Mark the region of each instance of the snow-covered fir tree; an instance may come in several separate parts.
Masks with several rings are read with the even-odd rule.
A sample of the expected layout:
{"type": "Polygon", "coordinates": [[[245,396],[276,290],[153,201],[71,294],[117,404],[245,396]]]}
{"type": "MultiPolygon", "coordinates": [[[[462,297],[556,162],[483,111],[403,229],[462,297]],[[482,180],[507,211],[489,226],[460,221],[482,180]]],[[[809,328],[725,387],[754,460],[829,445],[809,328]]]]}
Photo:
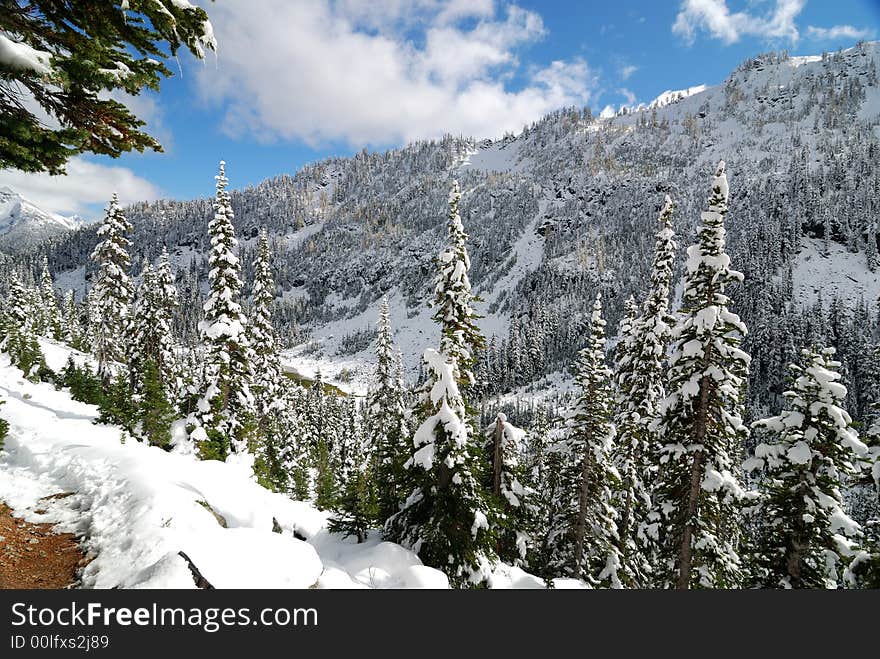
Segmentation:
{"type": "Polygon", "coordinates": [[[760,472],[758,499],[749,511],[757,526],[757,533],[751,544],[750,571],[754,586],[768,588],[835,588],[843,584],[848,565],[855,555],[855,543],[860,533],[859,525],[847,515],[842,494],[846,478],[858,473],[858,462],[869,450],[860,440],[843,405],[847,392],[839,373],[840,362],[834,360],[834,348],[803,350],[801,363],[791,365],[791,389],[784,394],[789,405],[779,415],[757,421],[752,426],[769,434],[767,443],[759,443],[745,467],[760,472]]]}
{"type": "Polygon", "coordinates": [[[510,423],[503,412],[498,412],[494,423],[486,431],[489,438],[487,446],[490,457],[492,481],[491,491],[495,498],[498,509],[498,555],[504,561],[514,565],[523,565],[532,543],[531,528],[535,509],[534,502],[535,492],[524,484],[525,478],[525,466],[522,459],[522,447],[525,440],[526,432],[510,423]]]}
{"type": "Polygon", "coordinates": [[[628,587],[643,587],[649,585],[650,557],[653,551],[643,529],[651,504],[651,495],[659,450],[659,440],[650,425],[657,419],[657,408],[665,396],[666,356],[673,319],[669,312],[669,292],[676,246],[671,221],[674,208],[670,197],[666,196],[659,220],[661,225],[656,237],[650,287],[640,315],[635,300],[627,300],[626,315],[620,326],[620,341],[617,347],[615,377],[617,390],[615,423],[617,430],[615,461],[621,474],[621,487],[616,496],[622,564],[621,577],[628,587]]]}
{"type": "Polygon", "coordinates": [[[257,257],[254,266],[254,280],[252,290],[252,307],[248,329],[248,335],[253,357],[253,370],[254,376],[252,389],[257,410],[258,419],[264,418],[278,399],[282,374],[279,354],[273,320],[273,311],[276,297],[275,284],[271,269],[268,236],[264,230],[260,233],[257,257]]]}
{"type": "Polygon", "coordinates": [[[276,301],[276,288],[271,268],[268,235],[261,230],[254,270],[254,280],[252,290],[252,310],[248,331],[253,357],[253,380],[252,391],[255,403],[257,430],[254,471],[260,483],[277,491],[305,495],[305,457],[298,431],[299,427],[289,391],[294,385],[283,375],[273,319],[273,312],[276,301]]]}
{"type": "Polygon", "coordinates": [[[618,540],[621,556],[620,579],[628,587],[642,587],[649,583],[651,548],[642,526],[651,507],[651,489],[652,477],[651,464],[656,448],[646,427],[652,421],[650,417],[644,420],[629,402],[628,390],[635,387],[634,376],[635,357],[638,353],[635,340],[640,309],[631,296],[626,302],[625,315],[619,326],[619,340],[615,352],[616,413],[615,418],[617,436],[614,448],[614,462],[621,477],[620,486],[614,491],[614,502],[617,513],[618,540]]]}
{"type": "Polygon", "coordinates": [[[90,300],[90,310],[93,315],[93,350],[98,362],[98,374],[106,386],[110,382],[112,363],[123,360],[125,348],[125,330],[133,296],[133,288],[129,276],[130,260],[129,253],[130,241],[127,236],[132,227],[119,206],[118,196],[114,193],[98,233],[100,240],[90,256],[97,266],[97,270],[90,300]]]}
{"type": "Polygon", "coordinates": [[[372,449],[363,428],[359,407],[355,400],[346,404],[347,412],[341,437],[341,442],[338,496],[335,505],[335,511],[331,518],[328,526],[329,530],[346,536],[355,536],[359,543],[364,542],[377,517],[376,490],[372,487],[373,469],[376,463],[372,456],[372,449]]]}
{"type": "Polygon", "coordinates": [[[39,294],[41,305],[39,314],[40,326],[36,329],[40,333],[58,340],[62,340],[62,321],[52,277],[49,269],[48,258],[44,256],[42,262],[42,268],[39,294]]]}
{"type": "Polygon", "coordinates": [[[399,512],[388,520],[385,531],[391,538],[414,549],[425,564],[444,569],[454,586],[477,585],[485,581],[496,559],[495,512],[481,485],[481,477],[485,468],[480,443],[475,440],[469,410],[459,387],[470,387],[476,382],[471,368],[475,351],[485,343],[475,323],[475,313],[471,305],[473,297],[467,272],[470,266],[465,234],[459,212],[461,193],[455,180],[449,196],[448,243],[439,256],[434,291],[433,318],[441,328],[440,351],[429,349],[423,355],[429,371],[428,379],[423,386],[417,414],[420,423],[412,438],[414,453],[405,464],[404,489],[408,494],[399,512]],[[473,522],[469,527],[462,520],[473,522]]]}
{"type": "Polygon", "coordinates": [[[242,286],[240,262],[236,254],[237,242],[232,224],[233,214],[227,189],[228,180],[225,174],[225,163],[221,160],[217,180],[213,219],[208,226],[211,242],[209,281],[210,289],[208,298],[203,306],[204,317],[199,326],[204,352],[206,371],[206,387],[199,402],[196,423],[190,433],[202,458],[224,460],[232,454],[243,455],[249,451],[254,431],[254,400],[250,389],[253,356],[247,334],[247,322],[239,301],[242,286]]]}
{"type": "Polygon", "coordinates": [[[565,540],[569,527],[572,500],[567,483],[569,455],[566,429],[561,423],[553,424],[546,419],[540,419],[528,433],[531,440],[529,469],[526,484],[537,492],[534,502],[532,530],[532,541],[527,561],[529,570],[549,581],[563,573],[558,558],[565,558],[556,550],[565,540]]]}
{"type": "Polygon", "coordinates": [[[0,317],[0,351],[8,353],[12,363],[23,372],[26,379],[37,380],[41,369],[45,367],[45,361],[37,337],[34,318],[37,312],[28,291],[16,273],[11,273],[8,284],[8,298],[3,305],[2,317],[0,317]]]}
{"type": "Polygon", "coordinates": [[[170,324],[168,293],[160,281],[159,272],[146,262],[142,268],[141,279],[129,325],[130,338],[126,352],[131,392],[136,404],[143,437],[151,444],[166,447],[170,442],[170,420],[173,415],[173,402],[175,398],[176,372],[175,344],[170,324]]]}
{"type": "Polygon", "coordinates": [[[725,217],[728,206],[728,184],[723,160],[716,168],[707,210],[702,212],[697,244],[688,247],[682,313],[672,332],[673,346],[669,362],[668,394],[660,406],[657,429],[662,439],[659,469],[647,531],[659,547],[654,586],[688,588],[735,587],[740,584],[741,564],[738,549],[740,532],[739,519],[742,490],[739,480],[739,447],[748,431],[742,420],[742,399],[750,358],[739,346],[747,328],[729,308],[731,301],[724,292],[729,283],[743,280],[740,273],[730,268],[730,258],[725,249],[725,217]]]}
{"type": "Polygon", "coordinates": [[[85,338],[83,332],[81,317],[81,311],[76,302],[73,290],[69,290],[64,293],[61,309],[61,340],[76,349],[83,349],[85,346],[85,338]]]}
{"type": "Polygon", "coordinates": [[[611,420],[613,399],[612,374],[605,361],[605,321],[602,316],[601,294],[598,294],[594,303],[586,345],[581,351],[575,366],[575,380],[579,388],[573,414],[569,422],[568,450],[569,460],[566,466],[565,487],[570,501],[567,524],[567,532],[557,550],[555,562],[571,576],[580,578],[593,585],[620,588],[622,584],[619,575],[621,564],[615,512],[611,495],[619,483],[619,475],[612,463],[612,457],[615,429],[611,420]]]}
{"type": "Polygon", "coordinates": [[[433,318],[441,327],[440,351],[453,366],[456,379],[463,387],[470,387],[476,383],[471,369],[475,356],[475,351],[482,348],[485,341],[475,321],[477,316],[472,306],[474,299],[468,274],[471,264],[466,244],[467,238],[460,214],[461,193],[458,181],[454,179],[449,196],[449,207],[447,221],[447,246],[438,256],[439,271],[435,281],[433,306],[435,310],[433,318]]]}
{"type": "Polygon", "coordinates": [[[413,455],[406,420],[404,394],[402,382],[402,369],[398,370],[398,364],[393,343],[388,301],[387,297],[381,302],[375,351],[377,359],[373,382],[368,397],[370,443],[375,457],[374,476],[378,502],[378,519],[381,524],[396,513],[407,494],[401,491],[403,478],[403,464],[413,455]]]}
{"type": "Polygon", "coordinates": [[[480,478],[482,467],[469,416],[455,376],[454,364],[434,349],[428,349],[423,356],[432,376],[423,390],[418,416],[423,420],[413,435],[414,454],[404,465],[409,492],[400,512],[390,518],[386,526],[386,533],[391,539],[413,549],[425,564],[443,570],[454,586],[479,585],[487,579],[496,560],[495,515],[481,487],[480,478]]]}

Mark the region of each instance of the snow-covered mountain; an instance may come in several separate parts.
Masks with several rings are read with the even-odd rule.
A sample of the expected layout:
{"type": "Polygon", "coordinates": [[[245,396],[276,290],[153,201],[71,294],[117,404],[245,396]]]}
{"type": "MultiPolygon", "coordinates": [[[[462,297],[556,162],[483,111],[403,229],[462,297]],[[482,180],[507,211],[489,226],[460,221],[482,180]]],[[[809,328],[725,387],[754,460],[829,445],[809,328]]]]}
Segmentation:
{"type": "Polygon", "coordinates": [[[81,225],[82,221],[78,218],[70,218],[45,211],[8,187],[0,187],[0,251],[9,253],[24,251],[47,239],[72,230],[81,225]]]}
{"type": "MultiPolygon", "coordinates": [[[[433,261],[445,238],[446,199],[453,177],[463,188],[462,211],[472,259],[471,279],[481,297],[482,328],[495,345],[489,379],[505,391],[567,368],[580,344],[589,303],[601,288],[610,328],[615,328],[628,295],[642,296],[647,282],[657,213],[667,192],[676,202],[675,226],[681,253],[693,238],[715,163],[724,158],[730,182],[729,248],[736,268],[746,274],[745,284],[731,291],[737,311],[752,330],[746,345],[753,355],[751,403],[760,408],[785,385],[776,380],[797,347],[816,342],[837,344],[844,362],[861,351],[858,334],[817,319],[838,298],[852,313],[835,316],[834,323],[857,323],[855,312],[875,317],[878,222],[880,211],[880,43],[864,43],[848,50],[804,58],[774,52],[747,60],[719,84],[662,95],[653,103],[603,118],[579,107],[558,111],[498,141],[448,137],[384,152],[328,159],[231,194],[246,277],[260,227],[269,230],[282,302],[277,316],[286,340],[302,344],[287,355],[302,374],[319,369],[328,379],[363,381],[373,360],[370,351],[380,296],[389,295],[396,338],[413,373],[420,353],[438,340],[426,304],[434,271],[433,261]],[[828,276],[842,267],[844,276],[828,276]]],[[[184,202],[161,201],[130,207],[136,271],[143,256],[155,259],[164,241],[176,260],[183,303],[177,330],[193,339],[200,312],[208,245],[206,226],[213,210],[207,198],[184,202]]],[[[83,289],[96,229],[89,227],[54,240],[46,249],[60,286],[83,289]]],[[[848,404],[857,414],[864,404],[858,383],[853,383],[848,404]]],[[[214,171],[205,171],[205,195],[212,195],[214,171]]],[[[235,162],[226,169],[234,186],[235,162]]],[[[671,76],[666,88],[681,88],[671,76]]]]}

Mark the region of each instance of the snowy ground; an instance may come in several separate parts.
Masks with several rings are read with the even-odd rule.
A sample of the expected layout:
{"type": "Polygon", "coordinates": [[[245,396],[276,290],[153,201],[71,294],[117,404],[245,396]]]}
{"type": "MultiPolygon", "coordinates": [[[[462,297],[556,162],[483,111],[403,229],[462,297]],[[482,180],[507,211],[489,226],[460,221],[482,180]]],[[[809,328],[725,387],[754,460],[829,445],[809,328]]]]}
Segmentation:
{"type": "MultiPolygon", "coordinates": [[[[363,545],[327,532],[327,514],[309,505],[266,490],[251,480],[249,469],[235,464],[196,460],[190,456],[170,453],[132,441],[122,444],[118,427],[94,424],[97,408],[72,400],[66,391],[57,391],[50,383],[30,384],[0,353],[0,395],[6,402],[1,411],[10,424],[10,433],[0,454],[0,499],[28,521],[53,523],[84,538],[84,548],[96,558],[83,570],[82,583],[85,588],[194,588],[192,573],[179,552],[184,552],[214,587],[293,588],[446,588],[448,583],[444,573],[424,566],[412,552],[374,536],[363,545]],[[74,495],[49,501],[41,498],[70,491],[74,495]],[[277,521],[282,533],[273,532],[273,520],[277,521]]],[[[522,571],[502,564],[493,576],[492,588],[542,588],[542,581],[522,571]]],[[[70,351],[52,341],[42,341],[50,367],[62,368],[70,351]]],[[[556,587],[580,587],[580,582],[557,579],[556,587]]],[[[73,353],[78,362],[89,358],[81,353],[73,353]]]]}

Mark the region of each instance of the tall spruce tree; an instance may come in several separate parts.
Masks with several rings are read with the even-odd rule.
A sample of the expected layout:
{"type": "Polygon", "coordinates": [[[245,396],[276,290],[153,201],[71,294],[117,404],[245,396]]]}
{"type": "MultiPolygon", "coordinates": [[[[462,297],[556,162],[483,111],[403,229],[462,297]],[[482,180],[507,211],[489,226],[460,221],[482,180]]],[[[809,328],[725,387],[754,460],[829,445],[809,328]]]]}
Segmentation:
{"type": "Polygon", "coordinates": [[[341,435],[340,476],[339,493],[335,507],[335,511],[330,520],[328,527],[331,532],[340,533],[344,536],[355,536],[359,543],[364,542],[377,517],[377,506],[376,493],[371,482],[375,477],[371,474],[376,462],[372,458],[372,448],[367,440],[357,402],[353,400],[345,403],[347,412],[341,435]]]}
{"type": "Polygon", "coordinates": [[[859,439],[849,415],[842,406],[848,392],[840,380],[840,362],[834,360],[834,348],[802,350],[801,364],[791,364],[791,389],[784,394],[789,406],[780,415],[756,421],[754,427],[768,432],[772,441],[756,445],[753,457],[745,462],[746,469],[760,471],[759,497],[752,511],[759,528],[751,548],[750,570],[754,586],[776,588],[835,588],[843,583],[847,566],[855,554],[854,542],[860,534],[859,525],[846,514],[843,493],[846,478],[858,473],[858,463],[869,451],[859,439]]]}
{"type": "Polygon", "coordinates": [[[73,290],[69,290],[64,293],[61,311],[62,325],[61,340],[76,349],[81,350],[85,347],[85,343],[83,333],[83,329],[80,317],[80,309],[76,302],[73,290]]]}
{"type": "Polygon", "coordinates": [[[651,285],[640,316],[634,301],[628,301],[627,314],[620,328],[620,339],[616,354],[617,411],[615,421],[618,435],[615,450],[616,463],[621,475],[621,488],[616,496],[622,561],[621,578],[628,587],[644,587],[649,584],[650,560],[653,550],[643,527],[651,507],[651,493],[657,468],[659,439],[650,426],[657,418],[657,409],[665,396],[666,356],[673,319],[669,312],[669,293],[676,246],[671,221],[674,209],[671,198],[667,195],[659,219],[661,227],[657,233],[651,275],[651,285]]]}
{"type": "Polygon", "coordinates": [[[476,315],[471,305],[473,297],[467,272],[470,266],[465,234],[459,212],[461,193],[455,180],[449,196],[448,243],[439,256],[433,303],[435,310],[433,317],[441,328],[440,351],[428,349],[423,356],[431,374],[423,389],[416,415],[422,421],[413,436],[414,455],[405,463],[405,490],[409,493],[400,511],[388,520],[386,531],[393,539],[412,548],[426,564],[444,570],[455,586],[476,585],[486,580],[496,560],[495,511],[480,484],[485,467],[480,445],[475,439],[469,409],[459,387],[471,387],[476,382],[471,369],[475,351],[483,346],[484,340],[475,323],[476,315]]]}
{"type": "Polygon", "coordinates": [[[597,294],[592,313],[587,344],[580,352],[575,365],[575,378],[579,390],[573,415],[569,423],[568,449],[570,460],[567,466],[566,485],[571,501],[568,535],[556,560],[563,559],[568,574],[599,586],[622,587],[619,575],[621,562],[612,493],[618,486],[619,474],[611,462],[615,430],[612,420],[612,373],[605,363],[605,321],[602,317],[601,294],[597,294]]]}
{"type": "Polygon", "coordinates": [[[48,263],[48,258],[43,256],[40,286],[41,316],[42,326],[37,329],[42,334],[58,340],[62,340],[62,319],[54,286],[48,263]]]}
{"type": "Polygon", "coordinates": [[[280,380],[282,376],[276,336],[272,317],[276,295],[274,279],[271,269],[268,237],[264,228],[260,233],[257,255],[254,264],[254,280],[252,290],[252,299],[253,305],[248,332],[253,358],[253,393],[256,404],[258,420],[262,420],[270,411],[273,405],[279,398],[280,380]]]}
{"type": "Polygon", "coordinates": [[[414,550],[425,564],[443,570],[455,587],[481,584],[487,579],[496,560],[495,516],[480,485],[481,466],[473,437],[473,430],[455,375],[455,365],[434,349],[428,349],[423,356],[432,376],[423,391],[417,415],[423,420],[413,435],[414,455],[404,464],[409,494],[400,512],[390,518],[385,530],[389,538],[414,550]]]}
{"type": "Polygon", "coordinates": [[[674,344],[669,363],[668,393],[659,410],[661,417],[657,427],[662,437],[659,468],[647,533],[659,544],[654,586],[685,588],[737,587],[740,583],[739,516],[742,491],[738,478],[740,445],[749,432],[742,421],[742,398],[750,357],[738,347],[747,330],[736,314],[729,310],[730,300],[725,294],[726,285],[743,279],[741,274],[730,268],[730,258],[726,252],[724,221],[728,206],[728,184],[723,160],[716,169],[707,211],[702,212],[697,244],[688,247],[682,315],[671,333],[674,344]]]}
{"type": "Polygon", "coordinates": [[[402,492],[403,464],[411,457],[412,451],[405,415],[404,394],[397,370],[396,356],[393,343],[388,300],[386,296],[382,301],[378,323],[378,331],[375,348],[377,360],[373,384],[368,397],[368,406],[370,418],[370,440],[375,462],[373,469],[378,503],[378,522],[383,523],[399,510],[400,505],[407,494],[402,492]]]}
{"type": "Polygon", "coordinates": [[[131,230],[131,226],[118,204],[118,196],[114,193],[98,233],[100,240],[90,256],[98,268],[92,290],[90,309],[94,319],[93,334],[93,350],[98,362],[98,374],[105,386],[109,384],[112,373],[112,363],[122,361],[125,353],[125,331],[133,296],[133,288],[129,277],[130,259],[128,251],[130,242],[126,235],[131,230]]]}
{"type": "Polygon", "coordinates": [[[3,306],[3,312],[0,318],[0,350],[8,353],[13,365],[23,371],[25,378],[35,381],[39,379],[41,370],[45,368],[45,363],[34,326],[35,309],[28,291],[15,272],[10,275],[8,290],[8,297],[3,306]]]}
{"type": "Polygon", "coordinates": [[[497,553],[501,559],[514,565],[524,565],[533,542],[532,533],[533,520],[536,510],[534,505],[535,491],[525,485],[525,467],[522,456],[526,432],[510,423],[504,413],[498,412],[494,423],[488,429],[491,463],[492,482],[491,491],[496,500],[499,522],[497,553]]]}
{"type": "Polygon", "coordinates": [[[136,412],[139,420],[143,421],[144,439],[154,445],[165,447],[170,444],[170,420],[173,415],[176,358],[169,311],[166,306],[166,293],[160,283],[159,273],[146,261],[142,269],[142,281],[138,291],[129,329],[131,339],[128,343],[127,358],[131,391],[137,405],[136,412]]]}
{"type": "Polygon", "coordinates": [[[225,161],[220,161],[214,204],[214,215],[208,227],[211,238],[208,279],[210,288],[209,296],[203,306],[204,318],[199,324],[206,369],[206,387],[199,402],[197,422],[190,435],[197,445],[201,458],[225,460],[232,454],[243,455],[249,451],[254,425],[254,400],[250,390],[252,355],[246,329],[247,321],[239,302],[242,283],[240,278],[241,268],[236,252],[237,243],[232,222],[233,216],[225,172],[225,161]]]}
{"type": "Polygon", "coordinates": [[[474,297],[468,275],[470,260],[466,245],[467,237],[462,222],[459,209],[461,197],[458,181],[454,179],[448,200],[449,206],[447,224],[448,244],[438,257],[439,272],[435,284],[433,305],[435,309],[433,319],[441,326],[440,351],[453,366],[456,379],[463,387],[474,386],[475,380],[472,369],[476,351],[484,347],[485,340],[476,324],[477,316],[472,306],[474,297]]]}
{"type": "Polygon", "coordinates": [[[253,307],[248,332],[253,355],[253,393],[255,404],[257,431],[254,470],[259,482],[273,490],[289,493],[300,498],[307,496],[306,465],[298,423],[289,391],[294,385],[283,375],[273,318],[273,312],[276,300],[276,287],[271,267],[268,235],[264,229],[260,234],[256,259],[254,265],[254,280],[252,290],[253,307]]]}

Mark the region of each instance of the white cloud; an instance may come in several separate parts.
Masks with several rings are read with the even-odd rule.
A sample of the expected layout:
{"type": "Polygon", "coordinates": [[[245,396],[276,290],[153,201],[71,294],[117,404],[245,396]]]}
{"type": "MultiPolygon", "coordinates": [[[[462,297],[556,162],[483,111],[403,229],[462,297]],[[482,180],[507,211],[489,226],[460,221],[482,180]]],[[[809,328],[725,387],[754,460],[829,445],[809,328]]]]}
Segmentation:
{"type": "Polygon", "coordinates": [[[639,70],[639,67],[634,65],[623,65],[620,70],[620,75],[622,80],[628,80],[633,74],[639,70]]]}
{"type": "Polygon", "coordinates": [[[626,99],[626,105],[633,108],[636,104],[636,95],[630,90],[626,88],[618,89],[618,93],[626,99]]]}
{"type": "Polygon", "coordinates": [[[371,3],[348,0],[265,0],[259,3],[230,2],[211,5],[211,17],[220,45],[217,66],[205,66],[199,73],[199,87],[206,99],[224,108],[223,128],[228,134],[256,136],[259,140],[298,139],[313,145],[337,140],[354,145],[395,144],[450,132],[485,137],[518,130],[525,124],[560,106],[587,104],[597,81],[583,59],[554,62],[545,67],[527,67],[518,60],[521,49],[547,35],[540,15],[511,4],[500,9],[493,0],[381,0],[371,3]]]}
{"type": "Polygon", "coordinates": [[[165,121],[165,114],[163,106],[158,102],[159,96],[156,92],[146,91],[136,95],[131,95],[115,89],[109,96],[118,102],[126,106],[132,113],[146,124],[142,129],[160,142],[167,153],[172,147],[172,133],[165,121]]]}
{"type": "Polygon", "coordinates": [[[807,36],[812,39],[819,40],[828,40],[845,39],[850,40],[871,39],[876,35],[876,31],[868,28],[859,28],[849,25],[837,25],[830,28],[826,28],[811,26],[807,26],[807,36]]]}
{"type": "Polygon", "coordinates": [[[690,43],[694,41],[697,31],[702,30],[707,32],[714,38],[719,39],[726,44],[732,44],[744,36],[755,36],[764,38],[786,40],[796,44],[800,36],[795,20],[806,4],[806,0],[775,0],[773,11],[762,17],[744,12],[731,12],[725,0],[682,0],[678,14],[672,30],[690,43]]]}
{"type": "Polygon", "coordinates": [[[80,214],[90,220],[94,207],[106,205],[114,192],[118,193],[120,200],[123,204],[160,198],[160,191],[156,186],[123,167],[103,165],[74,156],[67,165],[67,175],[53,176],[43,173],[29,173],[8,169],[0,171],[0,186],[8,186],[44,210],[65,215],[80,214]]]}

